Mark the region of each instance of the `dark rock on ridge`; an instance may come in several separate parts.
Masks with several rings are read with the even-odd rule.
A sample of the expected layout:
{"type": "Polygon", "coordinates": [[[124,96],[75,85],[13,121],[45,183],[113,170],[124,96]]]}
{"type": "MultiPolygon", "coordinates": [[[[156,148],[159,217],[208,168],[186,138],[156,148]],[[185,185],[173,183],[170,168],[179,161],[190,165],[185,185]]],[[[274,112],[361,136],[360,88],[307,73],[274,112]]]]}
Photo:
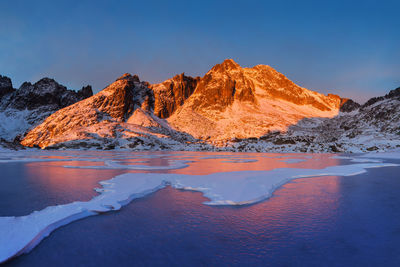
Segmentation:
{"type": "Polygon", "coordinates": [[[380,101],[382,101],[386,99],[400,99],[400,87],[399,87],[395,89],[390,91],[389,93],[384,96],[374,97],[370,99],[365,103],[361,106],[361,109],[363,109],[372,105],[380,101]]]}
{"type": "Polygon", "coordinates": [[[0,99],[5,95],[10,93],[14,91],[15,90],[12,86],[12,83],[10,78],[5,76],[0,75],[0,99]]]}
{"type": "Polygon", "coordinates": [[[13,109],[22,110],[26,109],[31,110],[41,107],[46,106],[52,107],[50,109],[54,111],[67,106],[86,98],[93,94],[91,86],[83,87],[80,91],[76,92],[72,90],[68,90],[65,86],[61,85],[54,80],[49,78],[44,78],[33,84],[25,81],[18,90],[9,91],[8,97],[3,97],[0,105],[0,109],[13,108],[13,109]]]}
{"type": "Polygon", "coordinates": [[[359,108],[360,108],[361,105],[360,104],[356,102],[351,99],[344,99],[341,101],[343,101],[340,107],[340,111],[343,112],[350,112],[355,110],[359,108]]]}
{"type": "Polygon", "coordinates": [[[400,98],[400,87],[399,87],[395,89],[390,91],[386,96],[385,94],[385,97],[386,99],[391,98],[400,98]]]}

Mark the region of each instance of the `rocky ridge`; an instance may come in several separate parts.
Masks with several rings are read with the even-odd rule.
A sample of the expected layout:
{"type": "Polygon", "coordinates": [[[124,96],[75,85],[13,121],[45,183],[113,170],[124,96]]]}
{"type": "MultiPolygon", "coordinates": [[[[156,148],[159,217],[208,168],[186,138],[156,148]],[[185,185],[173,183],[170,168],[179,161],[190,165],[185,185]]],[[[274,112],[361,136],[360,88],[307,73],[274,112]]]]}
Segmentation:
{"type": "Polygon", "coordinates": [[[25,146],[37,146],[43,148],[47,147],[58,148],[64,145],[71,147],[99,147],[104,146],[109,148],[120,147],[131,148],[140,147],[147,143],[158,144],[162,147],[171,144],[180,144],[190,139],[189,135],[175,131],[163,120],[154,115],[154,94],[147,82],[141,82],[136,75],[125,74],[107,87],[95,95],[58,111],[49,116],[44,122],[28,133],[21,143],[25,146]]]}
{"type": "Polygon", "coordinates": [[[39,124],[47,117],[55,111],[70,105],[86,98],[93,94],[91,86],[86,86],[78,91],[68,90],[65,86],[61,85],[54,80],[49,78],[44,78],[33,84],[26,82],[21,85],[19,89],[14,89],[10,78],[4,76],[0,76],[0,137],[5,141],[9,142],[15,139],[17,140],[23,136],[25,132],[34,126],[39,124]]]}
{"type": "Polygon", "coordinates": [[[181,74],[161,83],[152,85],[142,81],[135,75],[125,74],[96,95],[55,112],[41,124],[27,134],[21,143],[25,146],[37,146],[43,148],[76,148],[154,150],[196,150],[282,152],[355,152],[392,149],[400,146],[399,88],[382,97],[374,98],[361,105],[349,99],[344,99],[334,95],[323,95],[298,86],[269,66],[261,65],[250,68],[242,68],[232,60],[227,60],[220,64],[216,65],[202,78],[194,78],[181,74]]]}

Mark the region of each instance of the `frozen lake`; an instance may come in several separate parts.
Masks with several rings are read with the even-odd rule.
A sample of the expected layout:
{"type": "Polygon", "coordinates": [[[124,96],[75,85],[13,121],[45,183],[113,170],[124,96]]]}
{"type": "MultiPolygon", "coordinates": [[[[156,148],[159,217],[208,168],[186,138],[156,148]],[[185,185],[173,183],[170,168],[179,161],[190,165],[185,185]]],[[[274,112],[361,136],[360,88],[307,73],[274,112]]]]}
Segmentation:
{"type": "Polygon", "coordinates": [[[21,254],[6,263],[11,266],[90,266],[109,265],[210,266],[322,266],[364,265],[373,266],[400,266],[400,160],[397,154],[376,155],[290,154],[191,152],[136,152],[44,151],[40,152],[0,152],[0,262],[16,255],[21,254]]]}

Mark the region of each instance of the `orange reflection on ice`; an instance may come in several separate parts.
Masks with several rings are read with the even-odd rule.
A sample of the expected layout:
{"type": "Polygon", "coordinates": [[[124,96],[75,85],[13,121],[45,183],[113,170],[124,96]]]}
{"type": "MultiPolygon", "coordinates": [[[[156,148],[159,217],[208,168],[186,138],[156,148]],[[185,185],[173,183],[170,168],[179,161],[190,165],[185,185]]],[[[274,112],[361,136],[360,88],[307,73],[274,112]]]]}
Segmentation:
{"type": "Polygon", "coordinates": [[[203,175],[220,172],[245,171],[265,171],[280,168],[293,168],[316,169],[322,169],[331,166],[335,166],[339,164],[339,160],[332,158],[332,154],[274,154],[257,154],[247,153],[242,155],[240,153],[224,154],[225,155],[229,155],[234,157],[234,159],[230,158],[224,158],[196,159],[186,168],[168,171],[172,173],[189,174],[203,175]],[[284,162],[290,159],[300,159],[305,161],[294,163],[284,162]],[[233,159],[252,160],[256,160],[253,162],[230,162],[235,160],[233,159]]]}
{"type": "Polygon", "coordinates": [[[87,201],[98,194],[93,189],[101,186],[97,182],[110,179],[125,172],[121,170],[100,170],[72,168],[68,168],[62,167],[67,165],[76,166],[84,166],[103,165],[103,162],[67,161],[55,161],[53,162],[35,162],[29,163],[24,166],[26,173],[33,185],[39,187],[40,190],[44,190],[49,196],[63,196],[67,199],[71,199],[71,201],[87,201]]]}

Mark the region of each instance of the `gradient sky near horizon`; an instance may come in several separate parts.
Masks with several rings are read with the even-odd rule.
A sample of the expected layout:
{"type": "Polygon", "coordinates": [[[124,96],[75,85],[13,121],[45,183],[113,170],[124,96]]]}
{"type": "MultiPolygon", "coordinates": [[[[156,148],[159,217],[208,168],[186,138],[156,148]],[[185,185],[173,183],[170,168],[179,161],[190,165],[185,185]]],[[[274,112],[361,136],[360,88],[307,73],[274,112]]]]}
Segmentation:
{"type": "Polygon", "coordinates": [[[127,72],[139,75],[141,79],[153,83],[160,82],[182,72],[194,76],[203,76],[211,67],[227,58],[232,58],[245,68],[260,64],[270,65],[296,83],[304,87],[324,93],[333,93],[362,102],[373,96],[384,95],[390,90],[400,86],[400,1],[284,1],[149,1],[63,1],[36,1],[2,0],[0,4],[0,74],[8,76],[13,80],[14,87],[18,88],[23,81],[35,82],[43,77],[50,77],[72,89],[78,89],[87,84],[91,84],[96,92],[102,89],[122,74],[127,72]]]}

